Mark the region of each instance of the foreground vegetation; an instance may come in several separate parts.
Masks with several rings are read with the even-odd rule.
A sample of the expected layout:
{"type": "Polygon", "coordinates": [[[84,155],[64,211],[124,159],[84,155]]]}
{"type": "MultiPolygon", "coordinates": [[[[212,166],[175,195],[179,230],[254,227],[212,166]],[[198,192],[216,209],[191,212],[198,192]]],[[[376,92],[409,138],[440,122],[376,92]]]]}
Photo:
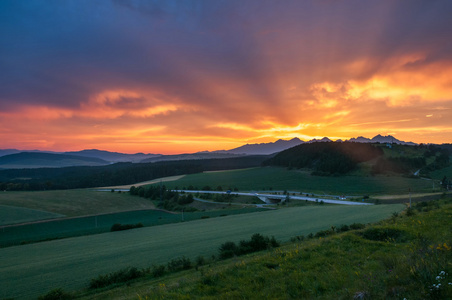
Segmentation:
{"type": "MultiPolygon", "coordinates": [[[[267,236],[274,236],[277,241],[286,242],[295,236],[306,235],[344,224],[376,222],[402,210],[403,205],[347,206],[323,206],[317,205],[276,210],[204,219],[196,221],[171,224],[71,238],[4,248],[0,249],[0,257],[5,258],[0,261],[0,276],[2,284],[0,291],[0,298],[8,298],[29,299],[43,294],[52,289],[60,287],[67,291],[73,291],[88,287],[90,279],[128,267],[145,268],[166,264],[172,260],[184,256],[194,262],[200,255],[210,262],[213,254],[217,258],[220,245],[229,241],[237,243],[257,233],[267,236]]],[[[137,222],[124,222],[124,224],[133,224],[137,222]]]]}
{"type": "Polygon", "coordinates": [[[392,299],[452,299],[452,236],[451,232],[452,210],[452,200],[450,195],[439,201],[418,204],[415,208],[402,214],[394,213],[388,220],[357,230],[350,230],[341,233],[337,228],[330,228],[324,237],[315,237],[299,236],[285,246],[259,253],[236,257],[213,264],[199,266],[194,269],[160,277],[150,276],[146,279],[136,281],[108,290],[78,294],[78,297],[90,299],[245,299],[392,299]]]}

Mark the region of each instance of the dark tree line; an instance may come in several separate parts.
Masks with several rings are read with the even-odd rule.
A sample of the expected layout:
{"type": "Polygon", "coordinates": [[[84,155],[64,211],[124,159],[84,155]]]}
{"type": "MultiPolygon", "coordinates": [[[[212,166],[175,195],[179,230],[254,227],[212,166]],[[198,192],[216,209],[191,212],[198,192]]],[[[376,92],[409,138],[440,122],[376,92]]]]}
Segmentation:
{"type": "Polygon", "coordinates": [[[422,156],[414,157],[407,157],[403,156],[397,157],[387,157],[389,158],[380,157],[372,168],[372,174],[378,174],[390,172],[401,174],[407,174],[412,173],[418,170],[424,175],[428,174],[428,172],[441,169],[450,165],[450,155],[448,150],[443,148],[438,147],[431,145],[426,146],[415,146],[415,148],[425,147],[427,149],[422,156]],[[428,161],[432,161],[429,164],[428,161]]]}
{"type": "Polygon", "coordinates": [[[167,189],[165,185],[150,185],[148,186],[142,186],[138,187],[132,186],[130,190],[130,195],[135,195],[153,200],[158,200],[158,207],[164,209],[174,211],[181,211],[184,205],[192,203],[194,199],[192,194],[181,194],[177,192],[167,189]]]}
{"type": "Polygon", "coordinates": [[[269,165],[298,168],[309,168],[313,170],[315,174],[323,175],[344,174],[356,169],[358,163],[367,161],[383,155],[382,149],[369,144],[362,143],[342,142],[319,142],[317,143],[303,144],[286,150],[279,153],[275,156],[265,161],[263,165],[269,165]]]}
{"type": "Polygon", "coordinates": [[[138,182],[150,180],[157,178],[169,176],[198,173],[205,171],[236,169],[260,166],[262,162],[268,156],[246,156],[237,158],[219,159],[193,160],[179,161],[170,161],[151,163],[118,163],[106,166],[82,167],[48,168],[26,169],[14,169],[0,170],[0,190],[42,190],[63,189],[86,188],[104,186],[132,184],[138,182]]]}

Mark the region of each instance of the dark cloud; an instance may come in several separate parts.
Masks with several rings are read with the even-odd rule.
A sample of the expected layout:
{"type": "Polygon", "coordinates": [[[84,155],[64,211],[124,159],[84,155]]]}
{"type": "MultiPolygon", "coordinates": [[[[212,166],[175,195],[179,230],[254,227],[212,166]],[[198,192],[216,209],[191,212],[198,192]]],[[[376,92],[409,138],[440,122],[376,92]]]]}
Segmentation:
{"type": "MultiPolygon", "coordinates": [[[[132,110],[134,117],[148,116],[152,126],[170,127],[187,122],[188,117],[200,119],[184,128],[203,129],[228,137],[225,127],[214,127],[216,122],[240,125],[263,129],[267,123],[296,126],[328,106],[346,108],[354,101],[369,101],[369,107],[383,103],[379,97],[388,97],[386,111],[403,114],[392,107],[407,92],[404,102],[409,102],[409,97],[418,96],[423,101],[438,101],[440,92],[408,92],[419,84],[421,75],[426,76],[430,86],[446,86],[452,65],[452,2],[444,0],[430,1],[304,1],[229,1],[124,0],[102,1],[81,0],[73,1],[26,1],[2,0],[0,7],[0,112],[19,111],[28,107],[49,107],[42,114],[50,118],[62,116],[75,124],[77,118],[93,117],[82,110],[88,107],[119,119],[132,110]],[[112,102],[105,102],[103,107],[93,106],[93,100],[106,93],[120,95],[112,102]],[[380,84],[378,100],[370,98],[373,81],[380,84]],[[383,89],[391,89],[394,83],[397,97],[381,95],[383,89]],[[138,115],[140,108],[151,110],[159,106],[162,112],[138,115]],[[431,74],[440,74],[438,82],[431,81],[431,74]]],[[[444,101],[452,98],[445,87],[444,101]]],[[[142,124],[142,119],[128,121],[142,124]]],[[[412,104],[419,109],[423,105],[412,104]]]]}

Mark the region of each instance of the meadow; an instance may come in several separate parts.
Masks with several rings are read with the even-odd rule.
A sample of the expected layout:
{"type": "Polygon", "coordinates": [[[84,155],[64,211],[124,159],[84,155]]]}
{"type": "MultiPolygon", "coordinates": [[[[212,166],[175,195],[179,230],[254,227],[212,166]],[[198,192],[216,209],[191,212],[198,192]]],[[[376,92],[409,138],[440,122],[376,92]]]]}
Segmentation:
{"type": "Polygon", "coordinates": [[[0,249],[0,257],[5,258],[0,261],[0,281],[2,285],[0,292],[0,298],[12,298],[27,299],[35,297],[57,287],[63,288],[71,291],[86,288],[91,278],[131,266],[142,268],[150,267],[155,264],[165,264],[172,259],[185,256],[193,260],[199,256],[210,257],[218,254],[218,246],[227,241],[238,242],[243,239],[248,239],[254,232],[273,237],[280,241],[288,241],[291,237],[313,233],[343,224],[376,222],[402,210],[404,205],[377,205],[360,207],[354,206],[311,206],[226,216],[219,218],[211,218],[188,222],[141,228],[132,230],[99,234],[4,248],[0,249]]]}
{"type": "Polygon", "coordinates": [[[256,168],[215,172],[208,172],[188,175],[178,180],[166,183],[166,186],[170,188],[178,188],[182,189],[191,186],[200,189],[205,186],[209,186],[213,188],[220,186],[225,190],[232,188],[236,188],[241,191],[254,191],[285,190],[314,193],[318,194],[353,195],[408,194],[409,189],[414,193],[419,193],[432,192],[432,184],[431,180],[427,180],[397,176],[341,176],[337,177],[333,176],[312,176],[308,171],[293,170],[289,170],[285,168],[269,167],[256,168]]]}
{"type": "Polygon", "coordinates": [[[0,205],[0,226],[8,224],[13,224],[22,223],[41,220],[60,218],[64,216],[62,215],[48,212],[39,210],[25,208],[19,207],[15,207],[0,205]]]}
{"type": "Polygon", "coordinates": [[[99,192],[88,189],[77,189],[75,190],[34,191],[30,192],[28,191],[0,192],[0,205],[4,205],[18,207],[33,209],[59,214],[68,217],[74,217],[110,213],[134,210],[147,209],[155,208],[152,202],[142,198],[130,196],[128,193],[121,193],[99,192]]]}
{"type": "MultiPolygon", "coordinates": [[[[243,214],[260,211],[265,209],[248,207],[244,208],[239,208],[233,206],[229,208],[203,212],[178,213],[174,213],[158,210],[147,210],[131,211],[116,213],[73,218],[64,218],[43,222],[34,222],[27,224],[12,226],[0,226],[0,247],[4,247],[48,240],[95,234],[109,232],[113,224],[135,224],[140,223],[144,226],[155,226],[186,221],[198,220],[204,218],[212,218],[222,216],[238,214],[243,214]]],[[[2,210],[2,214],[9,212],[2,210]]]]}
{"type": "Polygon", "coordinates": [[[278,248],[248,255],[241,256],[158,278],[149,277],[108,289],[79,294],[82,299],[260,299],[415,299],[452,299],[452,237],[451,232],[452,210],[452,199],[450,194],[439,200],[425,203],[406,213],[394,214],[388,219],[368,226],[364,229],[342,232],[331,230],[326,237],[319,237],[299,239],[278,248]]]}

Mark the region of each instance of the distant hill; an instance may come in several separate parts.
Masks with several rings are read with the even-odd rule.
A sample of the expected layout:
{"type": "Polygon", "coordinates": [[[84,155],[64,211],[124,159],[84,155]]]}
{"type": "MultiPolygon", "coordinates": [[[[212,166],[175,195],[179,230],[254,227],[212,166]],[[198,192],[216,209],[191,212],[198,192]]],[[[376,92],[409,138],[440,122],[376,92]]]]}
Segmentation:
{"type": "Polygon", "coordinates": [[[64,154],[69,155],[74,155],[83,157],[98,158],[110,162],[140,162],[146,159],[163,156],[159,154],[147,154],[141,153],[131,154],[127,154],[115,152],[104,151],[104,150],[91,149],[89,150],[85,150],[74,152],[64,152],[64,154]]]}
{"type": "Polygon", "coordinates": [[[368,143],[388,143],[393,144],[412,145],[416,145],[416,143],[410,142],[401,141],[390,135],[386,136],[383,136],[379,134],[371,139],[370,139],[360,136],[356,138],[352,138],[348,140],[349,142],[368,143]]]}
{"type": "MultiPolygon", "coordinates": [[[[219,153],[231,153],[235,154],[256,155],[265,155],[274,154],[299,145],[308,143],[325,142],[331,142],[332,140],[326,137],[325,137],[321,139],[314,139],[307,141],[300,140],[299,138],[294,138],[290,140],[284,140],[280,139],[275,142],[264,143],[248,144],[233,149],[227,150],[213,151],[219,153]]],[[[360,136],[356,138],[352,138],[345,141],[358,143],[384,143],[408,145],[416,145],[415,143],[402,141],[399,140],[390,135],[386,136],[378,135],[371,139],[360,136]]],[[[336,142],[344,142],[341,139],[336,142]]]]}
{"type": "Polygon", "coordinates": [[[0,157],[0,168],[7,169],[37,168],[65,167],[72,166],[100,166],[110,164],[106,161],[98,158],[83,157],[79,156],[37,152],[22,152],[19,153],[7,155],[0,157]]]}
{"type": "Polygon", "coordinates": [[[280,139],[275,142],[265,143],[251,144],[247,144],[233,149],[221,151],[214,151],[217,153],[224,153],[252,155],[267,155],[279,152],[287,149],[301,144],[305,142],[297,138],[294,138],[290,140],[284,140],[280,139]]]}
{"type": "Polygon", "coordinates": [[[223,159],[240,157],[247,156],[244,154],[235,154],[227,152],[199,152],[197,153],[190,154],[168,155],[157,155],[153,157],[147,158],[139,162],[141,163],[158,162],[165,161],[170,161],[191,160],[214,159],[223,159]]]}
{"type": "Polygon", "coordinates": [[[22,151],[15,149],[0,149],[0,157],[3,156],[13,154],[19,153],[22,151]]]}

